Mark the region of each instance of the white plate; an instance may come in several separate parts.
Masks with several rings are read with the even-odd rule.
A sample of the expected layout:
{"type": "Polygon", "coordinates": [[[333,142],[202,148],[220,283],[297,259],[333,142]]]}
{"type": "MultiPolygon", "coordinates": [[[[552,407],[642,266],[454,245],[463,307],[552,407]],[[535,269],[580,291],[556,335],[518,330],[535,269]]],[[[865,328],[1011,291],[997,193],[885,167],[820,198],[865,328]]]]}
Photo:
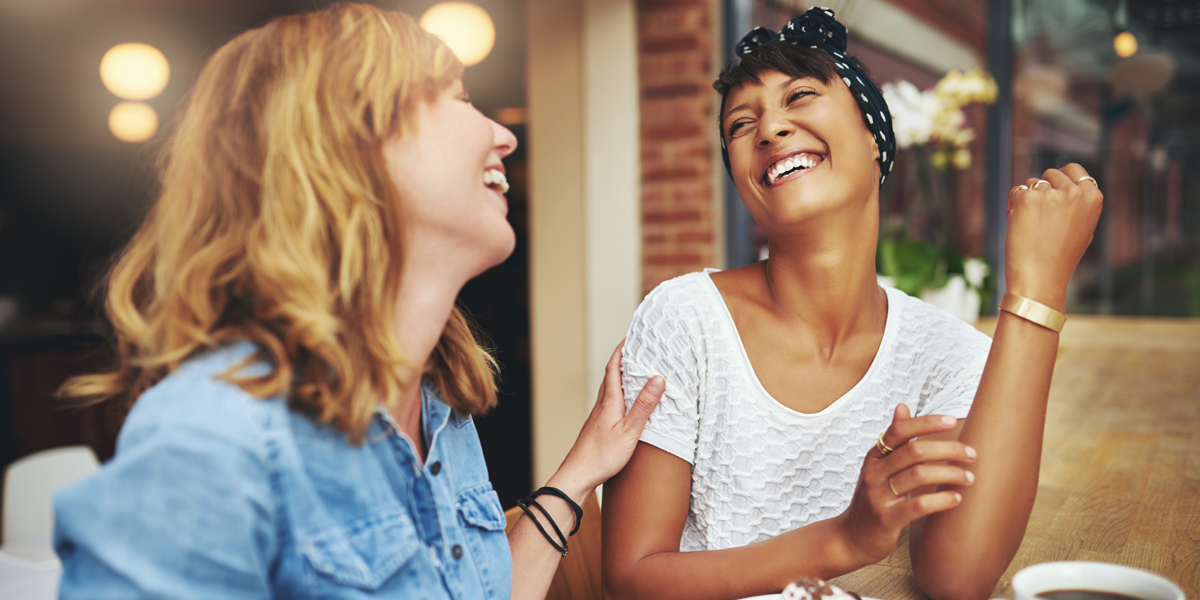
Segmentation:
{"type": "MultiPolygon", "coordinates": [[[[781,593],[777,593],[775,594],[770,594],[757,596],[746,598],[740,600],[779,600],[783,597],[781,593]]],[[[879,599],[873,598],[862,596],[862,600],[881,600],[879,599]]]]}

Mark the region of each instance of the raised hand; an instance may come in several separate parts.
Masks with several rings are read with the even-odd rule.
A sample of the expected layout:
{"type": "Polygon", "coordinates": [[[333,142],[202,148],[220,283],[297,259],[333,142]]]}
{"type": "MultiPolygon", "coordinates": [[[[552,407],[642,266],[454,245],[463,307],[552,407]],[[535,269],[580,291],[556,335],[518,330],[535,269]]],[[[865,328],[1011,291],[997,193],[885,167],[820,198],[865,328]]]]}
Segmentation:
{"type": "Polygon", "coordinates": [[[935,491],[937,485],[969,486],[975,481],[967,466],[976,459],[974,449],[956,441],[912,440],[916,437],[945,432],[955,428],[957,420],[952,417],[935,415],[912,418],[906,404],[896,408],[892,424],[882,437],[883,445],[891,449],[885,454],[878,446],[867,453],[851,506],[839,517],[841,530],[851,551],[863,565],[872,564],[886,557],[895,547],[902,529],[913,521],[931,514],[957,507],[961,501],[961,495],[953,491],[935,491]]]}
{"type": "Polygon", "coordinates": [[[1008,291],[1037,301],[1060,311],[1064,310],[1066,290],[1069,279],[1091,240],[1101,212],[1103,196],[1095,182],[1080,165],[1072,163],[1060,169],[1047,169],[1040,179],[1031,179],[1010,191],[1007,209],[1009,224],[1006,240],[1006,274],[1008,291]]]}
{"type": "Polygon", "coordinates": [[[548,485],[560,488],[581,505],[596,487],[620,471],[630,459],[650,415],[658,403],[665,389],[665,379],[661,376],[654,376],[647,383],[626,415],[625,400],[622,389],[620,368],[623,340],[611,356],[597,400],[578,437],[567,457],[548,485]]]}

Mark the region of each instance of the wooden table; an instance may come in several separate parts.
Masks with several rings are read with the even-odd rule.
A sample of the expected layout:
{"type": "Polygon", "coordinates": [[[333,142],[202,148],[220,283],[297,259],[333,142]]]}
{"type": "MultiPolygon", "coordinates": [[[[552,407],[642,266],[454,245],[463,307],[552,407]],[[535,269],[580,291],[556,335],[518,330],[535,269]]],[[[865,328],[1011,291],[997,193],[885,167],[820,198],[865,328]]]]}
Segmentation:
{"type": "MultiPolygon", "coordinates": [[[[1037,499],[1021,547],[991,597],[1012,598],[1010,583],[1015,572],[1032,564],[1060,560],[1091,560],[1129,565],[1158,573],[1178,583],[1190,600],[1200,600],[1200,320],[1124,318],[1073,316],[1063,330],[1050,396],[1037,499]]],[[[882,562],[834,580],[843,587],[869,597],[900,600],[925,598],[914,586],[906,533],[893,553],[882,562]]],[[[994,319],[981,322],[979,328],[991,335],[995,326],[994,319]]]]}

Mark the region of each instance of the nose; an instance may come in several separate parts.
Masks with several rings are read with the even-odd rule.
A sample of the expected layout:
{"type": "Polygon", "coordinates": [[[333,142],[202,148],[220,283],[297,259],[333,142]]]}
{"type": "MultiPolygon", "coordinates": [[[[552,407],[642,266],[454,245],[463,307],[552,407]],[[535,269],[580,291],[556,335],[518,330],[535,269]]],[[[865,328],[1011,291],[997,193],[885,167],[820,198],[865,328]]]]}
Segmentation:
{"type": "Polygon", "coordinates": [[[495,150],[501,159],[506,157],[514,152],[518,144],[516,137],[511,131],[493,120],[489,119],[493,129],[494,145],[495,150]]]}
{"type": "Polygon", "coordinates": [[[757,145],[761,147],[766,147],[778,140],[786,138],[795,132],[795,126],[780,113],[774,112],[763,116],[759,122],[759,127],[757,145]]]}

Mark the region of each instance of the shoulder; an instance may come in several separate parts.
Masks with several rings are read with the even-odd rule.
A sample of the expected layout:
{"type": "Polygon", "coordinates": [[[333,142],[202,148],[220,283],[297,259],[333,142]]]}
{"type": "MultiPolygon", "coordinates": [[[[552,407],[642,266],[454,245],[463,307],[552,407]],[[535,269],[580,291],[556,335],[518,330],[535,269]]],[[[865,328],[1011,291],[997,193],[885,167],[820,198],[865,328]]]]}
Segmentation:
{"type": "Polygon", "coordinates": [[[253,353],[253,346],[236,344],[195,356],[140,397],[123,425],[116,455],[97,472],[55,494],[55,547],[64,565],[62,597],[91,597],[97,595],[138,595],[133,589],[159,589],[164,596],[267,597],[270,586],[269,575],[279,548],[279,507],[263,420],[253,413],[274,403],[286,409],[281,400],[259,400],[217,377],[253,353]]]}
{"type": "MultiPolygon", "coordinates": [[[[241,364],[256,351],[251,343],[236,343],[201,353],[187,360],[175,371],[142,394],[132,408],[123,426],[118,443],[118,450],[156,439],[161,440],[181,436],[199,436],[229,443],[236,448],[246,448],[261,439],[273,412],[286,412],[286,403],[280,398],[260,400],[234,384],[221,379],[222,375],[241,364]],[[165,439],[161,434],[169,432],[165,439]]],[[[238,372],[248,375],[264,374],[270,367],[262,363],[251,363],[238,372]]]]}
{"type": "Polygon", "coordinates": [[[639,308],[650,306],[673,306],[678,308],[689,306],[711,304],[714,287],[708,273],[704,271],[699,271],[685,274],[665,281],[656,286],[644,299],[639,308]]]}
{"type": "Polygon", "coordinates": [[[947,357],[975,359],[986,356],[991,346],[991,338],[955,316],[918,298],[912,297],[897,289],[887,288],[889,304],[896,308],[898,315],[898,336],[897,343],[911,346],[914,351],[924,354],[947,357]]]}
{"type": "Polygon", "coordinates": [[[720,325],[724,309],[720,297],[707,272],[694,272],[663,282],[648,294],[636,311],[626,335],[622,356],[622,369],[626,390],[639,390],[650,376],[657,374],[667,377],[668,385],[664,403],[668,401],[673,389],[690,389],[695,387],[694,372],[709,359],[711,345],[726,335],[720,325]]]}
{"type": "Polygon", "coordinates": [[[665,281],[654,288],[643,300],[635,312],[627,336],[627,347],[638,347],[642,338],[653,339],[658,343],[667,342],[669,338],[690,338],[699,336],[711,328],[711,321],[720,313],[719,296],[707,272],[693,272],[665,281]]]}
{"type": "Polygon", "coordinates": [[[195,356],[140,396],[124,422],[118,439],[116,453],[98,472],[59,495],[59,510],[75,510],[92,502],[126,503],[131,496],[138,496],[142,503],[185,496],[197,498],[218,498],[233,504],[239,497],[264,506],[272,503],[268,477],[273,461],[267,434],[273,408],[283,414],[273,422],[282,423],[286,416],[286,404],[280,399],[258,400],[235,385],[216,379],[255,351],[250,344],[235,344],[195,356]]]}

